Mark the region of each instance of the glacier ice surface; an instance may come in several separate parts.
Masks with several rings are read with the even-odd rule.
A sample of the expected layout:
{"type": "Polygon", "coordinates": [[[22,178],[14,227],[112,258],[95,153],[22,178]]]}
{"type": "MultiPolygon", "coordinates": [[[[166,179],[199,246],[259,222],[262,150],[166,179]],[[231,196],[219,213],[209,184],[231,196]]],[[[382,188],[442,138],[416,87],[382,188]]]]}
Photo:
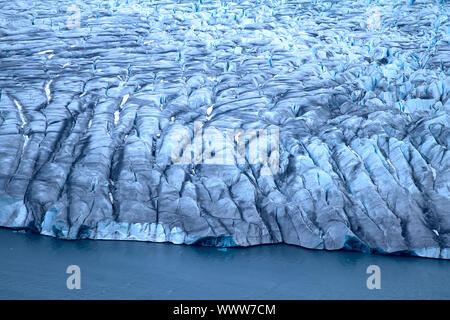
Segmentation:
{"type": "Polygon", "coordinates": [[[106,0],[75,2],[81,12],[79,25],[70,23],[73,1],[17,1],[0,1],[0,226],[34,231],[46,235],[67,239],[79,238],[133,240],[223,246],[247,246],[271,243],[287,243],[315,249],[349,249],[367,252],[396,253],[450,259],[450,157],[448,152],[450,99],[450,29],[448,1],[294,1],[270,0],[248,1],[174,1],[106,0]],[[175,144],[169,133],[182,128],[195,139],[195,121],[201,121],[204,129],[279,130],[279,160],[276,174],[261,174],[267,168],[246,158],[243,164],[172,164],[170,154],[175,144]]]}

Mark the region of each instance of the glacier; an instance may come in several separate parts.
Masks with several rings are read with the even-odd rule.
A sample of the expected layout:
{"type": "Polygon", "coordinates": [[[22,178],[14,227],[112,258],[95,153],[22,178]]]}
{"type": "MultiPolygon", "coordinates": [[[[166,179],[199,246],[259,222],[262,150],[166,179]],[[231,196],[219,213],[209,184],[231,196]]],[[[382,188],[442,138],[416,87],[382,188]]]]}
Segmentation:
{"type": "Polygon", "coordinates": [[[450,6],[446,0],[313,1],[263,0],[248,1],[122,0],[54,1],[17,0],[0,2],[0,227],[26,230],[63,239],[106,239],[148,241],[224,247],[285,243],[312,249],[344,250],[450,259],[450,161],[448,147],[450,140],[450,6]],[[201,122],[204,130],[278,130],[277,172],[262,174],[266,168],[244,156],[244,163],[213,164],[204,162],[174,163],[170,154],[176,144],[169,136],[181,128],[195,140],[194,122],[201,122]]]}

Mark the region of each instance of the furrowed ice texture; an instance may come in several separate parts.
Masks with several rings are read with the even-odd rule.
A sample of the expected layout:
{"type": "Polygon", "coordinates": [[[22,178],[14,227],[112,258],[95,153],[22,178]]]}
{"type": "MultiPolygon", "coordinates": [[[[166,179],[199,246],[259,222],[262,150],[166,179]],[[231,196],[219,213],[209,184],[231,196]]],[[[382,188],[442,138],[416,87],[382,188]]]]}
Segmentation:
{"type": "Polygon", "coordinates": [[[450,135],[450,42],[449,3],[445,1],[237,1],[74,1],[0,1],[0,226],[31,229],[42,234],[68,239],[78,238],[136,240],[222,246],[245,246],[281,242],[317,249],[353,249],[371,252],[396,253],[450,259],[450,160],[448,150],[450,135]],[[177,127],[193,131],[194,121],[202,121],[205,128],[230,129],[280,129],[279,169],[276,175],[260,175],[261,165],[176,165],[170,162],[168,134],[177,127]],[[72,20],[75,6],[80,8],[81,17],[78,29],[72,20]]]}

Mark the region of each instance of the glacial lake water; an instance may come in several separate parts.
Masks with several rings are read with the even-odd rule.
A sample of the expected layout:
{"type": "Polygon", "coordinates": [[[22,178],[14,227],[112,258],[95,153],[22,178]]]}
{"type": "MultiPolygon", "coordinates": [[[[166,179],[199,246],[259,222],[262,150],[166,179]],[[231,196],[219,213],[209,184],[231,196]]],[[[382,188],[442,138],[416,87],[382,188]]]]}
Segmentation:
{"type": "Polygon", "coordinates": [[[260,246],[249,248],[220,250],[216,248],[137,242],[111,241],[67,241],[4,229],[0,229],[0,299],[450,299],[450,261],[446,261],[418,258],[371,255],[352,252],[330,252],[309,250],[287,245],[260,246]],[[78,265],[81,270],[81,290],[69,290],[66,286],[66,268],[70,265],[78,265]],[[368,265],[378,265],[381,270],[381,290],[367,290],[366,281],[369,276],[366,272],[368,265]]]}

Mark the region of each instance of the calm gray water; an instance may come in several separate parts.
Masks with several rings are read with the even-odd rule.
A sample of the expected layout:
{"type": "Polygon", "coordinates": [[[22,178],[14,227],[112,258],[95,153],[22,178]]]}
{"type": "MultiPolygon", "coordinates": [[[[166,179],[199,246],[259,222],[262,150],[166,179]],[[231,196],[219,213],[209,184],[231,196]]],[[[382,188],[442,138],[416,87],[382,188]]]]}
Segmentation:
{"type": "Polygon", "coordinates": [[[417,258],[379,256],[348,252],[334,252],[314,251],[286,245],[260,246],[251,248],[221,250],[211,248],[137,242],[107,241],[80,241],[70,242],[36,235],[19,233],[0,228],[0,298],[5,299],[209,299],[430,299],[450,299],[450,262],[417,258]],[[67,290],[66,285],[66,267],[73,264],[79,265],[81,269],[81,290],[67,290]],[[381,290],[368,290],[366,286],[366,268],[373,263],[381,267],[381,290]]]}

